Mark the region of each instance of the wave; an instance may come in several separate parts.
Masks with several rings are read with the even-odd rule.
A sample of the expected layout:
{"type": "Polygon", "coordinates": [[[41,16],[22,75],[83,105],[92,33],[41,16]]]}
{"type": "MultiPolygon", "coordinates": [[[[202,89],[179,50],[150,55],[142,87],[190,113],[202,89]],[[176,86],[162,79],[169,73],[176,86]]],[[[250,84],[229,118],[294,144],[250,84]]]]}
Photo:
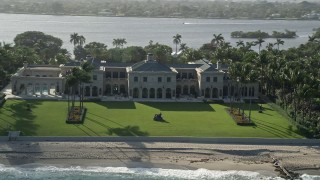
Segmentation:
{"type": "Polygon", "coordinates": [[[79,167],[81,166],[69,167],[44,166],[36,167],[6,167],[0,164],[0,177],[10,180],[11,179],[28,179],[30,176],[33,179],[44,179],[48,178],[53,179],[85,179],[89,178],[100,179],[147,179],[179,179],[184,180],[213,179],[247,179],[251,180],[256,179],[272,179],[271,177],[267,177],[260,174],[256,172],[242,171],[214,171],[205,169],[191,170],[168,169],[156,168],[138,168],[116,167],[79,167]]]}
{"type": "Polygon", "coordinates": [[[222,22],[218,23],[220,22],[208,23],[195,23],[183,22],[183,24],[188,25],[251,25],[256,24],[254,25],[259,24],[267,24],[265,23],[260,23],[254,22],[255,23],[242,22],[244,23],[239,22],[235,23],[237,22],[229,22],[231,23],[222,22]]]}
{"type": "MultiPolygon", "coordinates": [[[[87,167],[76,166],[70,167],[42,166],[7,167],[0,164],[0,179],[12,180],[27,179],[53,179],[51,180],[60,179],[68,179],[72,180],[77,179],[109,179],[113,180],[126,179],[155,179],[160,180],[164,179],[169,180],[173,180],[177,179],[184,180],[196,180],[200,179],[204,180],[208,179],[213,180],[217,179],[252,180],[258,179],[273,180],[278,180],[282,179],[278,177],[270,177],[262,175],[257,172],[243,171],[236,171],[232,170],[228,171],[217,171],[204,169],[190,170],[171,169],[153,168],[139,168],[117,167],[99,167],[95,166],[87,167]]],[[[304,180],[313,180],[320,179],[320,176],[312,176],[304,174],[300,177],[304,180]]]]}

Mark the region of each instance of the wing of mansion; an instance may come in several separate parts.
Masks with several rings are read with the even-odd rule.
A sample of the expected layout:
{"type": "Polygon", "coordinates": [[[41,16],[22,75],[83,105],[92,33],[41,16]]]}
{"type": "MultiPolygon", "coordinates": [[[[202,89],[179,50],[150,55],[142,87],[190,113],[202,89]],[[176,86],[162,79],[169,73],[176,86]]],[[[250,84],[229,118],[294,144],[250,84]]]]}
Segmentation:
{"type": "MultiPolygon", "coordinates": [[[[249,83],[245,84],[236,81],[230,80],[228,72],[228,66],[220,63],[213,64],[205,60],[199,60],[191,64],[163,64],[155,60],[152,54],[148,54],[147,60],[142,61],[134,64],[99,61],[92,59],[87,60],[95,67],[93,68],[91,82],[84,85],[85,93],[85,97],[90,98],[100,98],[113,96],[116,97],[123,97],[132,100],[144,99],[148,100],[173,100],[183,98],[210,99],[215,100],[223,100],[231,97],[239,99],[254,99],[258,98],[258,83],[249,83]]],[[[67,89],[66,82],[66,78],[68,71],[75,67],[79,67],[82,62],[71,62],[60,66],[38,65],[30,65],[26,63],[11,78],[12,90],[12,94],[23,97],[39,97],[49,95],[59,96],[63,97],[67,89]]]]}

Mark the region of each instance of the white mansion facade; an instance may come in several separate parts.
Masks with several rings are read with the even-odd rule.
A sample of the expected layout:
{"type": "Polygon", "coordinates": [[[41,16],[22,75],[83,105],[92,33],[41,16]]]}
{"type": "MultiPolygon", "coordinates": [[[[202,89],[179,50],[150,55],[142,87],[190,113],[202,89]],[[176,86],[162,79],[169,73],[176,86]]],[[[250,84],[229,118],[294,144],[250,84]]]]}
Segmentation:
{"type": "MultiPolygon", "coordinates": [[[[88,61],[94,66],[91,83],[85,85],[85,97],[90,98],[100,98],[106,96],[119,96],[126,97],[131,100],[140,99],[175,99],[187,97],[191,98],[220,100],[235,97],[243,99],[254,99],[258,98],[258,83],[253,83],[243,84],[229,79],[227,66],[220,63],[212,64],[205,60],[200,60],[192,64],[163,64],[153,59],[152,54],[149,54],[146,60],[134,64],[122,63],[115,63],[92,60],[88,61]]],[[[66,89],[65,82],[67,73],[70,69],[80,66],[80,62],[72,62],[58,66],[38,65],[30,65],[26,64],[11,77],[12,90],[12,94],[27,96],[56,95],[63,95],[66,89]]]]}

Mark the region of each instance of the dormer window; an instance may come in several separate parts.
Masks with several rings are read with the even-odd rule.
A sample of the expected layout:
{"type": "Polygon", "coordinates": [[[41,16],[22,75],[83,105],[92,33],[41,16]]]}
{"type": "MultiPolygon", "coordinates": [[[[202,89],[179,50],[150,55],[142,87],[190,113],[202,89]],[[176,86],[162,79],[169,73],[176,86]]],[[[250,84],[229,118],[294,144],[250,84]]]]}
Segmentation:
{"type": "Polygon", "coordinates": [[[217,77],[213,77],[213,82],[217,82],[217,77]]]}
{"type": "Polygon", "coordinates": [[[206,77],[206,82],[210,82],[210,77],[206,77]]]}

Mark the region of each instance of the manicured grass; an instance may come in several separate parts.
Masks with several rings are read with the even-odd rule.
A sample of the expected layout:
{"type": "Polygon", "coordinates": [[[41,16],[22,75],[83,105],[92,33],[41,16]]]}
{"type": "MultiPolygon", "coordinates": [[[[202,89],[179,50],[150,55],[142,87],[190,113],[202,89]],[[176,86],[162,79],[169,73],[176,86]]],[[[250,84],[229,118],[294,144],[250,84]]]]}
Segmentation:
{"type": "MultiPolygon", "coordinates": [[[[278,138],[302,138],[291,124],[276,111],[270,108],[267,104],[263,105],[266,110],[262,113],[258,113],[258,105],[254,104],[252,114],[253,120],[256,126],[238,126],[225,110],[229,105],[198,103],[149,103],[127,102],[86,102],[85,105],[88,109],[84,123],[79,125],[69,124],[65,123],[66,117],[67,103],[63,101],[32,101],[8,100],[0,110],[0,131],[1,135],[5,135],[9,127],[13,130],[18,130],[22,131],[24,135],[37,136],[139,136],[183,136],[206,137],[255,137],[278,138]],[[161,112],[164,118],[165,122],[158,122],[153,120],[153,115],[161,112]],[[31,104],[31,111],[27,111],[27,103],[31,104]]],[[[244,103],[242,106],[246,109],[249,105],[244,103]]]]}

